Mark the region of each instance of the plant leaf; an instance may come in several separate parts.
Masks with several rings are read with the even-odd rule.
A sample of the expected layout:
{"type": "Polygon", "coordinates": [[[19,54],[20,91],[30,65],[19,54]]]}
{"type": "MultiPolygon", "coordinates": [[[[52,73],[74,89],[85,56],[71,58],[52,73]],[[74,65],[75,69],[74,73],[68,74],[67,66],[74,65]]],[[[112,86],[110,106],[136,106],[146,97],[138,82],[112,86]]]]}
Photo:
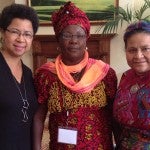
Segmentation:
{"type": "Polygon", "coordinates": [[[148,7],[150,7],[150,0],[144,0],[148,7]]]}
{"type": "Polygon", "coordinates": [[[135,11],[134,15],[136,15],[134,17],[138,20],[142,20],[142,17],[144,13],[148,8],[148,6],[145,2],[144,6],[143,4],[140,9],[135,11]]]}

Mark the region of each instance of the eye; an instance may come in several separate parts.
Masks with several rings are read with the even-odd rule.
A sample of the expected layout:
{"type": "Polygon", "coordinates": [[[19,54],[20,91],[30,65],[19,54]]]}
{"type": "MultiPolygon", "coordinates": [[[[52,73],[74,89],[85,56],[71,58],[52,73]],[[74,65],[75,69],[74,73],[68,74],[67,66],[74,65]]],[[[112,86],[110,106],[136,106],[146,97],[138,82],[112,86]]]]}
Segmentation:
{"type": "Polygon", "coordinates": [[[69,39],[73,36],[71,34],[67,33],[63,33],[62,36],[64,39],[69,39]]]}
{"type": "Polygon", "coordinates": [[[11,33],[16,35],[20,35],[20,32],[17,30],[10,30],[11,33]]]}
{"type": "Polygon", "coordinates": [[[135,48],[129,48],[126,50],[127,52],[133,54],[131,53],[136,53],[137,51],[137,49],[135,48]]]}
{"type": "Polygon", "coordinates": [[[85,35],[77,35],[77,38],[79,39],[83,39],[87,36],[85,35]]]}
{"type": "Polygon", "coordinates": [[[150,51],[150,47],[144,47],[140,49],[144,52],[146,52],[150,51]]]}
{"type": "Polygon", "coordinates": [[[33,36],[33,34],[29,32],[26,32],[25,34],[24,32],[24,36],[27,38],[31,39],[33,36]]]}

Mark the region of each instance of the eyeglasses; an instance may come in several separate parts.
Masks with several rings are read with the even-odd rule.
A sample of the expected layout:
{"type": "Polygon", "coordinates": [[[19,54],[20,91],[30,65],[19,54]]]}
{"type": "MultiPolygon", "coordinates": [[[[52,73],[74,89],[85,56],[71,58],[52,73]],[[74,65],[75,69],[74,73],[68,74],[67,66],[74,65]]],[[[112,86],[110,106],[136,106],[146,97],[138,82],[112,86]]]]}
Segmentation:
{"type": "Polygon", "coordinates": [[[33,34],[29,31],[25,31],[24,33],[21,33],[21,31],[17,29],[6,29],[6,31],[7,31],[13,36],[17,38],[21,36],[22,35],[25,39],[29,40],[33,38],[33,34]]]}
{"type": "Polygon", "coordinates": [[[62,33],[61,35],[63,39],[68,40],[70,40],[75,37],[76,38],[79,40],[85,39],[86,38],[86,34],[79,34],[75,35],[68,33],[62,33]]]}
{"type": "Polygon", "coordinates": [[[136,54],[140,51],[143,55],[144,54],[150,53],[150,47],[144,47],[140,48],[140,50],[136,48],[127,48],[126,52],[128,52],[130,54],[136,54]]]}

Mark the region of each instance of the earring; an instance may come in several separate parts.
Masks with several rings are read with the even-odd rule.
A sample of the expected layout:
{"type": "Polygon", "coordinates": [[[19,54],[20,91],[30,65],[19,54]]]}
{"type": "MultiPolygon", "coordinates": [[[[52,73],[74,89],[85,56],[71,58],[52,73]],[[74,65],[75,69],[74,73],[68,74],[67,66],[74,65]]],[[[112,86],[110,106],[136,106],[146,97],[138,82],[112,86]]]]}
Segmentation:
{"type": "Polygon", "coordinates": [[[4,40],[1,36],[0,41],[1,45],[4,41],[4,40]]]}
{"type": "Polygon", "coordinates": [[[58,47],[56,48],[58,53],[61,53],[61,49],[62,48],[58,47]]]}
{"type": "Polygon", "coordinates": [[[88,47],[86,47],[86,50],[88,50],[88,47]]]}
{"type": "Polygon", "coordinates": [[[57,51],[60,51],[62,49],[59,47],[57,47],[57,51]]]}

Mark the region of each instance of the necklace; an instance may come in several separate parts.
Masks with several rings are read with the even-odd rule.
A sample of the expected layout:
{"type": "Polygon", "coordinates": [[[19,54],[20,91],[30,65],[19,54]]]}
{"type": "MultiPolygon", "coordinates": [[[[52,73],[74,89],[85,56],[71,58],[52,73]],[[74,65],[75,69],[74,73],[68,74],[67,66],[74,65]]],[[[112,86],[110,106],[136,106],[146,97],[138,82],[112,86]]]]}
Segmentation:
{"type": "Polygon", "coordinates": [[[133,85],[132,85],[130,89],[130,91],[133,95],[134,94],[140,89],[140,87],[137,83],[133,85]]]}
{"type": "Polygon", "coordinates": [[[14,76],[13,77],[14,81],[17,88],[19,92],[21,99],[23,103],[23,105],[21,109],[21,111],[23,115],[23,119],[22,120],[23,122],[27,122],[28,120],[28,116],[27,111],[29,107],[29,103],[27,99],[26,89],[25,85],[24,76],[23,77],[23,84],[24,94],[24,98],[23,95],[19,86],[14,76]]]}

